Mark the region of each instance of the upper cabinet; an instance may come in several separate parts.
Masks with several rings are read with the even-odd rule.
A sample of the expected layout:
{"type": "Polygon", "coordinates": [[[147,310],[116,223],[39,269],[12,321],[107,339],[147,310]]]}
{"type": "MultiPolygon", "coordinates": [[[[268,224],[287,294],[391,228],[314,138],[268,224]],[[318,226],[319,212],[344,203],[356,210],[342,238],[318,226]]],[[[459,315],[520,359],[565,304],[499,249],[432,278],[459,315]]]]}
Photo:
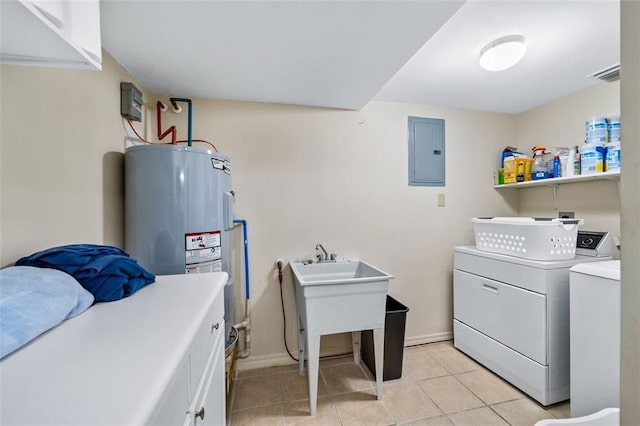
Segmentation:
{"type": "Polygon", "coordinates": [[[24,65],[32,65],[93,70],[101,70],[102,64],[100,26],[100,13],[99,0],[1,0],[0,5],[0,63],[24,65]]]}

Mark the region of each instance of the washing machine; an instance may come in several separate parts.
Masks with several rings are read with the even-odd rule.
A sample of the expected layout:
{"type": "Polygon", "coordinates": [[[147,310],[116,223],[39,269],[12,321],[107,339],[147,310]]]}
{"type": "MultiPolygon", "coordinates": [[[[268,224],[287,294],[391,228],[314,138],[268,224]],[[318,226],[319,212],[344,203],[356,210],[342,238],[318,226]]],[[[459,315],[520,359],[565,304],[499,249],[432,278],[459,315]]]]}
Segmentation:
{"type": "Polygon", "coordinates": [[[584,416],[609,407],[619,407],[620,361],[620,317],[621,313],[620,260],[591,263],[580,263],[570,268],[570,385],[571,417],[584,416]]]}

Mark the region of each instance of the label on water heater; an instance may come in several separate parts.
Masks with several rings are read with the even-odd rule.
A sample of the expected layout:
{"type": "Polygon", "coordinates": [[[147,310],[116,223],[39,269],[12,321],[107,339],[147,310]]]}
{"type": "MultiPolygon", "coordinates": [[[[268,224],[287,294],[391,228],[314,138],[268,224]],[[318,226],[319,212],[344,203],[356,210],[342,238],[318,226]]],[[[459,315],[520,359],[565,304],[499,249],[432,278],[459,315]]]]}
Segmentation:
{"type": "Polygon", "coordinates": [[[212,232],[193,233],[185,234],[185,261],[187,273],[200,272],[218,272],[222,270],[221,265],[222,250],[221,243],[221,235],[220,231],[210,231],[212,232]]]}
{"type": "Polygon", "coordinates": [[[214,158],[211,158],[212,165],[214,169],[223,170],[225,165],[225,161],[214,158]]]}
{"type": "Polygon", "coordinates": [[[194,273],[215,272],[219,272],[222,270],[222,266],[221,259],[211,262],[203,263],[195,265],[187,265],[185,270],[187,274],[194,273]]]}

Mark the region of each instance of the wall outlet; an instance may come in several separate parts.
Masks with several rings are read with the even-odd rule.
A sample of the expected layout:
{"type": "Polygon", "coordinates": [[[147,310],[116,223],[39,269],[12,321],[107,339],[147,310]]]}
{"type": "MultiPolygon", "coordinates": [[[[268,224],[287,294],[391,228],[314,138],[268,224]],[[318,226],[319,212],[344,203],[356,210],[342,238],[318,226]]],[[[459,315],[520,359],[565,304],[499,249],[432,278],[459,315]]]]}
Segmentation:
{"type": "Polygon", "coordinates": [[[437,203],[438,207],[445,207],[445,194],[443,193],[438,193],[437,196],[437,203]]]}
{"type": "Polygon", "coordinates": [[[575,218],[575,212],[570,211],[566,211],[564,212],[562,211],[558,213],[558,217],[560,218],[564,218],[569,219],[575,218]]]}

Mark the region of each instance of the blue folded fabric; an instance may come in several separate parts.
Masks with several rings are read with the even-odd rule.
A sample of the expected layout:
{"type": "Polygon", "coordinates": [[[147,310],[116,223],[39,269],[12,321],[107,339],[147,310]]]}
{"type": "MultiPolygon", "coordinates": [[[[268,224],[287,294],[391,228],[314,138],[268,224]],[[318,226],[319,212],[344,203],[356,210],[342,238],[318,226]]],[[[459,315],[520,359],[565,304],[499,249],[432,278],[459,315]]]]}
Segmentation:
{"type": "Polygon", "coordinates": [[[57,269],[72,275],[84,288],[93,294],[96,302],[118,300],[131,295],[141,288],[155,281],[155,276],[147,271],[125,252],[117,247],[88,244],[77,244],[51,248],[20,259],[16,262],[16,266],[32,266],[57,269]]]}
{"type": "Polygon", "coordinates": [[[57,270],[24,266],[8,267],[0,272],[0,358],[6,356],[41,334],[62,322],[83,312],[92,305],[94,298],[91,293],[84,289],[71,275],[57,270]]]}

